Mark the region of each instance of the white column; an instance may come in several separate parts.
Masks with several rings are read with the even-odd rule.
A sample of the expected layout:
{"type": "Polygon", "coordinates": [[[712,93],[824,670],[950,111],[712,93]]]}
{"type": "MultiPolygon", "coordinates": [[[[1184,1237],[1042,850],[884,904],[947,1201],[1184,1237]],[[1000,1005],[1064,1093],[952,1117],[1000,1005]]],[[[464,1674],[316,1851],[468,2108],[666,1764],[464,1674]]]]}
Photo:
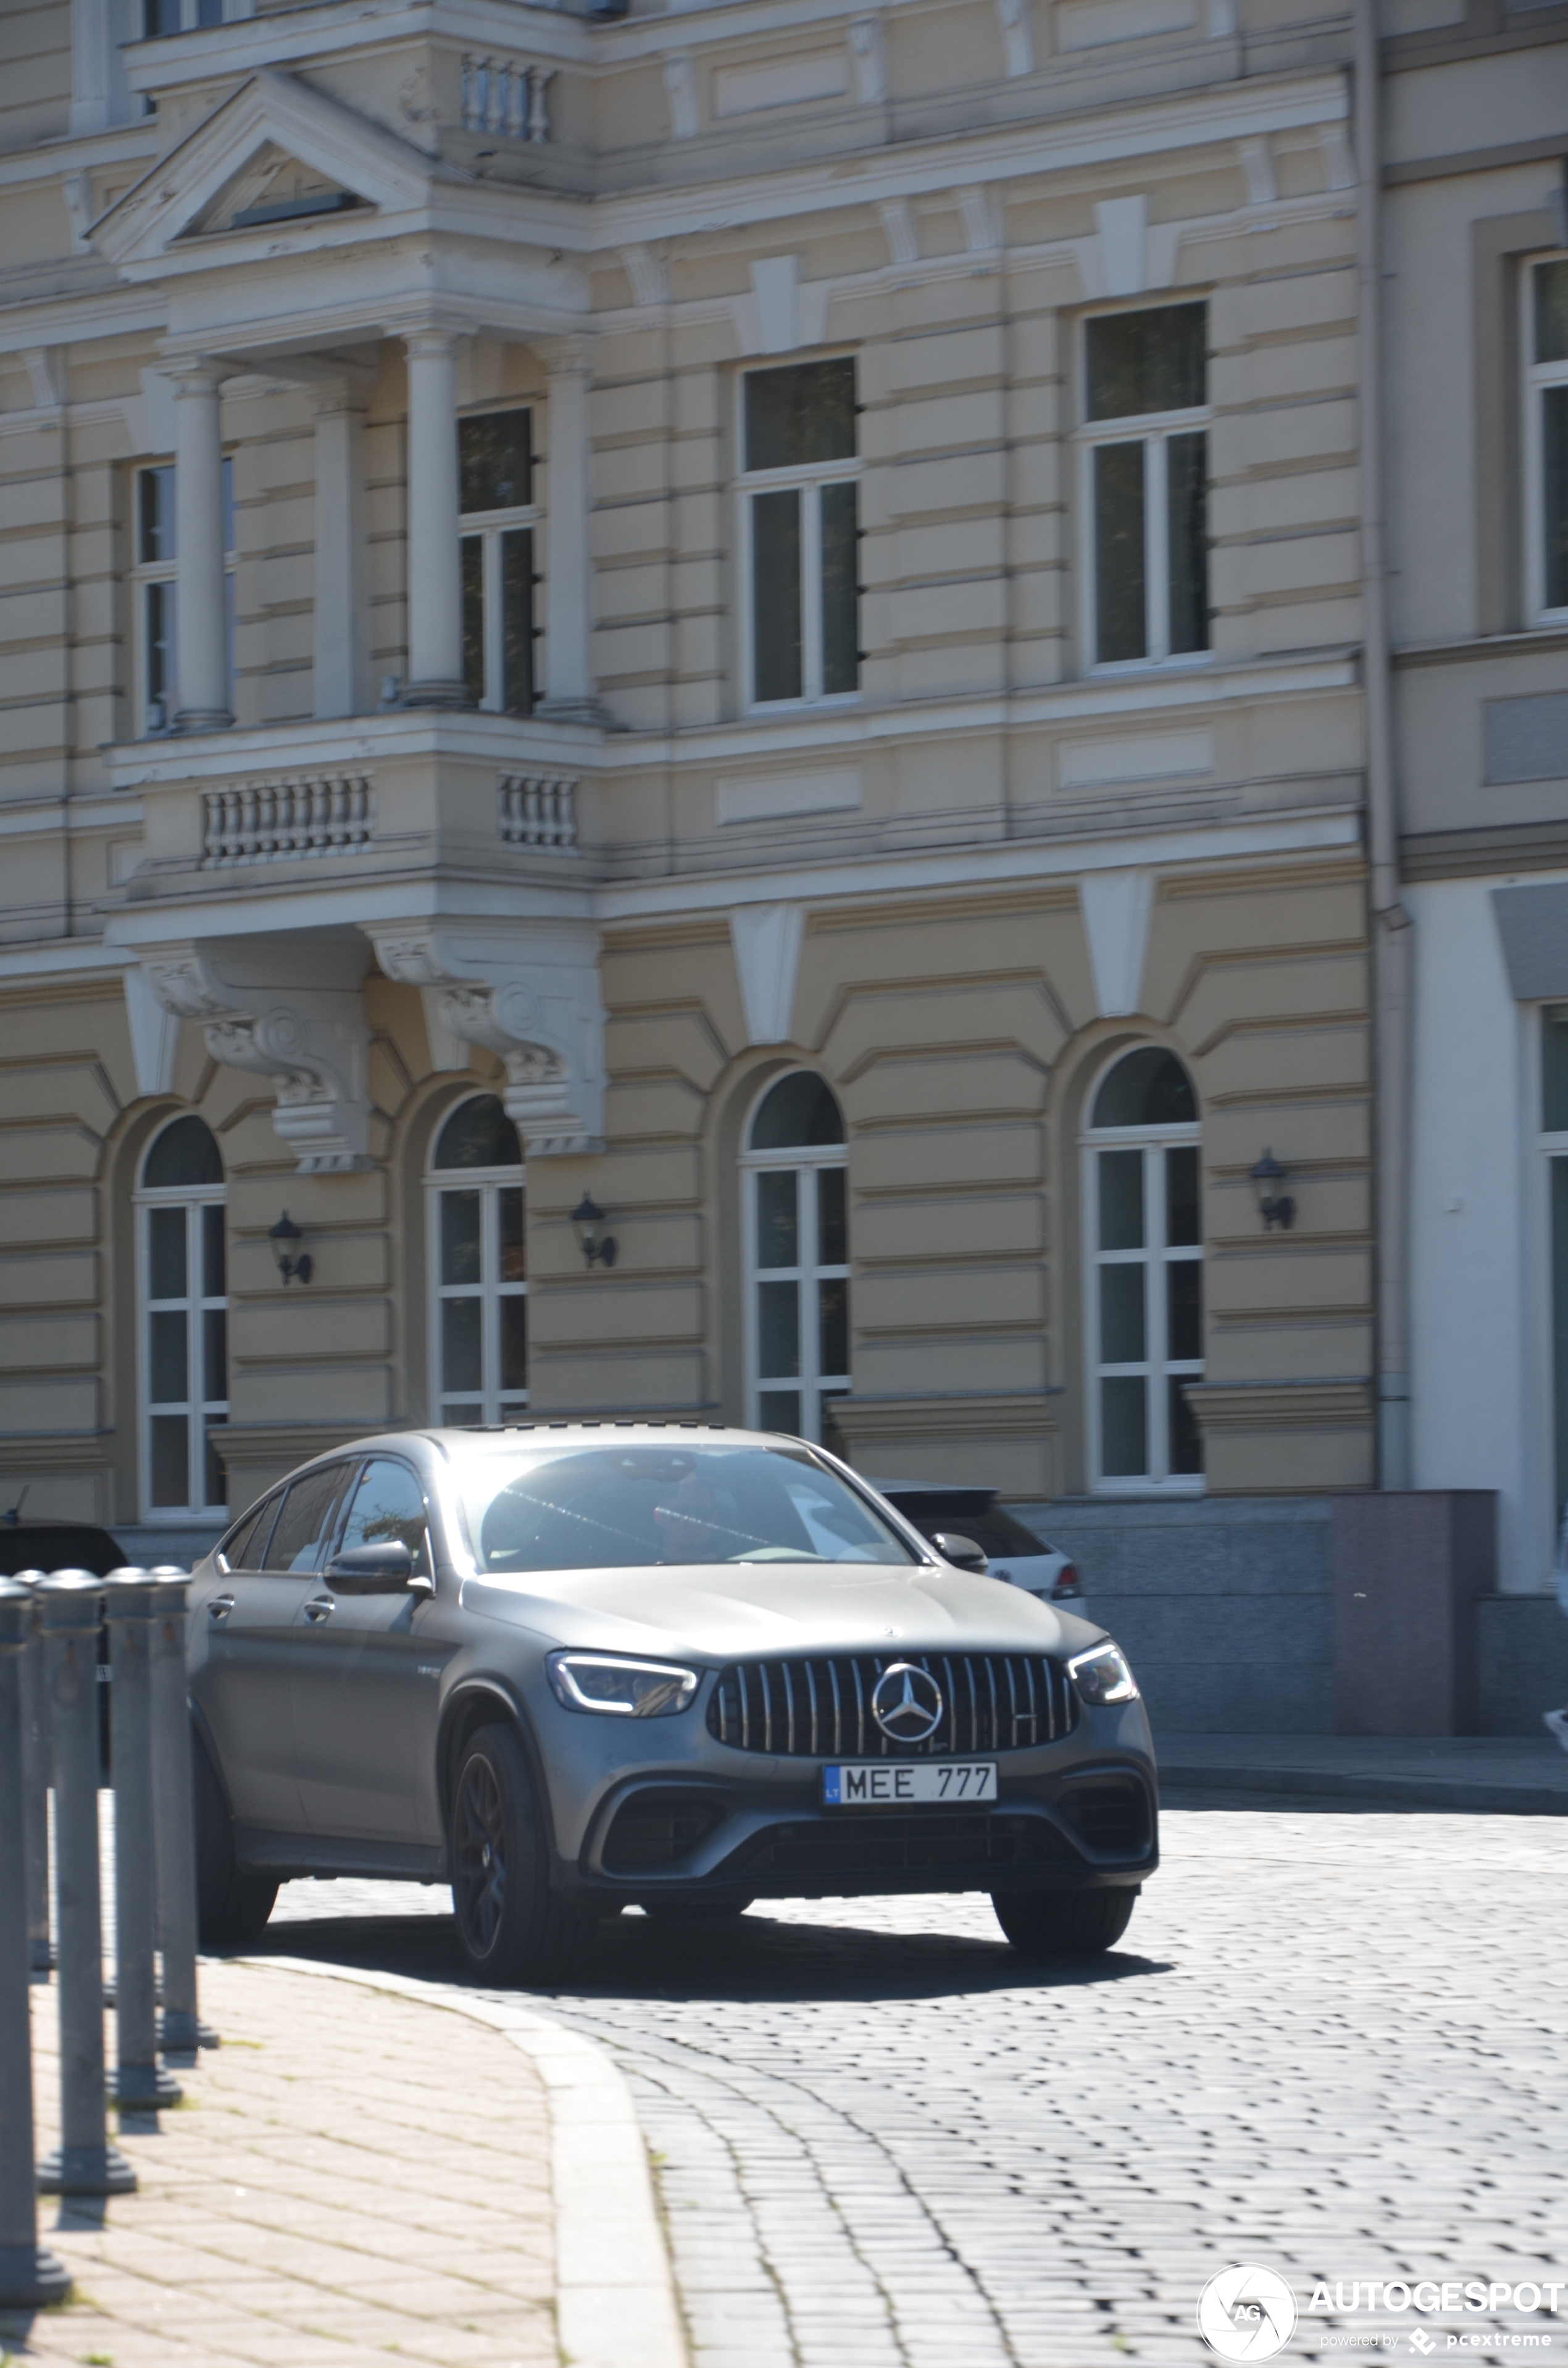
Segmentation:
{"type": "Polygon", "coordinates": [[[313,712],[318,718],[347,717],[364,712],[368,666],[368,620],[365,561],[366,541],[363,434],[365,398],[358,385],[335,380],[315,389],[315,564],[313,666],[313,712]]]}
{"type": "Polygon", "coordinates": [[[420,332],[406,337],[408,385],[408,495],[407,591],[408,682],[403,698],[410,705],[457,706],[466,703],[462,660],[458,439],[455,390],[455,337],[444,332],[420,332]]]}
{"type": "Polygon", "coordinates": [[[546,696],[538,702],[537,712],[547,719],[603,723],[607,720],[595,693],[591,660],[591,598],[589,448],[587,427],[590,358],[586,340],[569,339],[545,352],[549,370],[546,583],[546,696]]]}
{"type": "Polygon", "coordinates": [[[176,598],[176,728],[188,733],[224,728],[233,724],[229,676],[229,634],[220,392],[224,370],[213,362],[202,361],[172,370],[175,381],[176,598]]]}

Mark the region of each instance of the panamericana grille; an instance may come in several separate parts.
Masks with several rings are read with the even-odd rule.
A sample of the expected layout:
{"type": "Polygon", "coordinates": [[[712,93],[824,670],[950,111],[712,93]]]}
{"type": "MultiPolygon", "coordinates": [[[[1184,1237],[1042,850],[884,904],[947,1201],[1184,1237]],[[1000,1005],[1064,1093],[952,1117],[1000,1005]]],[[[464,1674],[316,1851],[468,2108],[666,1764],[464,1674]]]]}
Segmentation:
{"type": "Polygon", "coordinates": [[[745,1750],[785,1756],[912,1759],[999,1752],[1047,1744],[1070,1733],[1077,1719],[1077,1698],[1064,1667],[1047,1655],[995,1654],[887,1654],[798,1657],[732,1664],[722,1669],[708,1708],[709,1731],[722,1744],[745,1750]],[[871,1694],[881,1673],[903,1660],[932,1676],[943,1695],[942,1715],[931,1736],[918,1744],[892,1742],[880,1729],[871,1713],[871,1694]]]}

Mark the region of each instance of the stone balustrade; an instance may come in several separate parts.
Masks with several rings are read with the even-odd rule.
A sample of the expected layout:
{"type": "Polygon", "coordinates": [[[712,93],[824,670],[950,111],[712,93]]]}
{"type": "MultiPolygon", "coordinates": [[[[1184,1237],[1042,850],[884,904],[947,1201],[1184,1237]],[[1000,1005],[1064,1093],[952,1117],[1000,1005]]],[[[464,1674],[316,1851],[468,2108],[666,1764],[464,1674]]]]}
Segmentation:
{"type": "Polygon", "coordinates": [[[369,775],[352,775],[210,790],[204,793],[205,826],[200,868],[207,869],[335,853],[369,843],[374,832],[373,783],[369,775]]]}
{"type": "Polygon", "coordinates": [[[503,775],[498,785],[499,833],[504,844],[576,853],[575,778],[555,778],[532,775],[503,775]]]}

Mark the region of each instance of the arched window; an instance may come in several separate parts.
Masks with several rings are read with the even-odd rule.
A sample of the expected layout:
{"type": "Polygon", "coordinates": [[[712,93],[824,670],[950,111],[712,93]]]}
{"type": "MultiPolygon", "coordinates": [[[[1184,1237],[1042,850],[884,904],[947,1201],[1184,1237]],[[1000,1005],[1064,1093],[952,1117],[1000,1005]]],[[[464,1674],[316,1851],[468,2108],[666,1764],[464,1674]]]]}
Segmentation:
{"type": "Polygon", "coordinates": [[[524,1176],[520,1137],[497,1098],[485,1093],[460,1102],[445,1120],[437,1137],[427,1182],[429,1268],[432,1278],[431,1335],[432,1399],[437,1422],[454,1428],[501,1422],[523,1411],[528,1404],[524,1176]]]}
{"type": "Polygon", "coordinates": [[[1146,1046],[1127,1053],[1111,1066],[1092,1095],[1084,1141],[1090,1468],[1094,1486],[1108,1491],[1160,1489],[1190,1493],[1201,1486],[1203,1443],[1185,1388],[1203,1373],[1201,1214],[1199,1110],[1190,1080],[1177,1058],[1161,1047],[1146,1046]]]}
{"type": "Polygon", "coordinates": [[[215,1137],[200,1118],[186,1114],[163,1128],[146,1152],[137,1194],[142,1500],[145,1517],[220,1517],[225,1509],[225,1482],[213,1435],[228,1419],[225,1193],[222,1162],[215,1137]]]}
{"type": "Polygon", "coordinates": [[[822,1441],[831,1422],[831,1401],[849,1390],[846,1156],[843,1118],[830,1087],[812,1072],[791,1071],[770,1086],[753,1114],[742,1156],[746,1270],[748,1417],[756,1426],[822,1441]]]}

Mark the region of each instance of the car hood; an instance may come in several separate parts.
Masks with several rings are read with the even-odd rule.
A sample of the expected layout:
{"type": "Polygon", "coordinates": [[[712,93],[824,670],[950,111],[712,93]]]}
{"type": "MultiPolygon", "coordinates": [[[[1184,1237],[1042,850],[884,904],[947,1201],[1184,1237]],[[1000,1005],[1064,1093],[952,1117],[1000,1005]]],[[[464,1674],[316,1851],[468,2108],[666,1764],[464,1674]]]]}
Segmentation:
{"type": "Polygon", "coordinates": [[[708,1659],[849,1650],[1028,1651],[1082,1650],[1105,1632],[1004,1583],[948,1569],[773,1565],[668,1566],[466,1578],[460,1591],[464,1610],[530,1630],[556,1645],[654,1655],[687,1654],[708,1659]]]}

